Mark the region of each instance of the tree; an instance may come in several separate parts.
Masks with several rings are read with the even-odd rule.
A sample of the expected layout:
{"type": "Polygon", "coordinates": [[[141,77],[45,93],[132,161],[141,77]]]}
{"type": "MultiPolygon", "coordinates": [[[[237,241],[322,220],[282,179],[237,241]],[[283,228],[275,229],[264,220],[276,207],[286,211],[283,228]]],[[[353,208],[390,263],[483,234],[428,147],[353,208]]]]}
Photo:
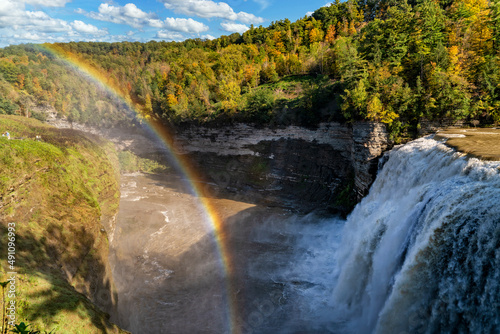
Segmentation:
{"type": "Polygon", "coordinates": [[[275,103],[275,96],[271,91],[263,89],[255,89],[248,97],[246,103],[246,112],[252,119],[260,121],[268,122],[270,118],[270,113],[274,107],[275,103]]]}
{"type": "Polygon", "coordinates": [[[3,61],[0,61],[0,73],[7,82],[11,83],[15,83],[18,81],[18,77],[20,74],[19,70],[15,64],[13,62],[5,60],[1,60],[3,61]]]}
{"type": "Polygon", "coordinates": [[[335,54],[332,71],[336,77],[340,78],[341,81],[348,90],[351,90],[358,85],[358,81],[366,78],[367,74],[366,65],[366,61],[361,58],[353,41],[350,37],[339,37],[336,41],[333,47],[333,50],[335,54]]]}
{"type": "Polygon", "coordinates": [[[328,27],[327,32],[325,38],[325,42],[330,43],[328,44],[333,44],[335,40],[336,34],[336,30],[334,25],[333,24],[328,27]]]}
{"type": "Polygon", "coordinates": [[[382,103],[379,98],[377,94],[374,94],[369,100],[367,104],[367,115],[366,115],[369,120],[382,122],[383,123],[392,123],[395,118],[397,118],[397,114],[392,111],[388,111],[386,107],[382,103]]]}
{"type": "Polygon", "coordinates": [[[145,115],[152,115],[153,113],[153,108],[151,98],[149,94],[150,93],[147,93],[145,99],[144,106],[143,110],[145,115]]]}
{"type": "Polygon", "coordinates": [[[344,101],[341,107],[345,118],[350,121],[360,119],[366,117],[366,111],[368,94],[366,90],[366,79],[362,79],[357,81],[356,86],[352,89],[344,89],[345,94],[343,97],[344,101]]]}
{"type": "Polygon", "coordinates": [[[362,34],[360,48],[364,56],[371,61],[379,62],[383,60],[395,66],[399,66],[404,58],[408,53],[408,48],[410,40],[410,34],[413,29],[412,24],[413,13],[409,5],[404,3],[397,7],[390,7],[388,10],[386,20],[376,19],[372,21],[363,29],[362,34]]]}
{"type": "Polygon", "coordinates": [[[276,66],[274,62],[266,62],[268,63],[264,63],[260,72],[260,77],[263,83],[264,82],[274,82],[278,80],[279,78],[278,74],[276,71],[276,66]]]}
{"type": "Polygon", "coordinates": [[[500,0],[492,0],[488,3],[490,3],[490,13],[489,22],[488,22],[492,30],[492,34],[493,46],[492,50],[499,50],[500,46],[500,0]]]}
{"type": "Polygon", "coordinates": [[[237,107],[237,103],[239,99],[241,90],[239,84],[234,80],[223,80],[219,83],[218,90],[219,96],[222,103],[222,108],[225,110],[233,110],[237,107]]]}
{"type": "Polygon", "coordinates": [[[322,30],[315,28],[314,28],[310,30],[309,35],[309,43],[311,44],[319,42],[323,40],[323,34],[322,30]]]}
{"type": "Polygon", "coordinates": [[[464,78],[454,74],[450,74],[430,63],[428,71],[428,86],[427,93],[429,96],[427,104],[425,106],[425,116],[429,119],[437,119],[446,117],[454,119],[459,118],[463,118],[469,115],[470,109],[470,102],[469,84],[464,78]]]}
{"type": "Polygon", "coordinates": [[[68,116],[68,120],[70,123],[77,122],[80,120],[80,113],[76,108],[72,108],[68,116]]]}
{"type": "Polygon", "coordinates": [[[0,98],[0,114],[4,114],[11,115],[15,114],[18,110],[19,109],[17,105],[13,103],[9,100],[8,99],[4,99],[1,95],[0,98]]]}

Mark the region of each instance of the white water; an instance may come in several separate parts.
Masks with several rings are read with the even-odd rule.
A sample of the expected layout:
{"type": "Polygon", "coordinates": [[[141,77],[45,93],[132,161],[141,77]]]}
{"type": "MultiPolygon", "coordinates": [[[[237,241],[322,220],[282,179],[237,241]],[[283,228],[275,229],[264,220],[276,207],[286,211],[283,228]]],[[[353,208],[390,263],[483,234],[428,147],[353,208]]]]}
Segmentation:
{"type": "MultiPolygon", "coordinates": [[[[306,250],[297,252],[299,257],[295,269],[285,275],[298,275],[303,281],[316,282],[313,288],[288,289],[296,294],[303,311],[302,327],[312,331],[318,327],[323,332],[348,333],[497,333],[500,329],[500,185],[499,162],[488,163],[473,159],[466,159],[445,146],[431,139],[420,139],[390,152],[369,193],[349,216],[341,232],[337,221],[322,226],[303,240],[306,250]],[[317,241],[322,239],[334,239],[329,248],[317,241]],[[340,244],[334,240],[340,233],[342,237],[340,244]]],[[[289,329],[298,327],[291,322],[289,329]]]]}

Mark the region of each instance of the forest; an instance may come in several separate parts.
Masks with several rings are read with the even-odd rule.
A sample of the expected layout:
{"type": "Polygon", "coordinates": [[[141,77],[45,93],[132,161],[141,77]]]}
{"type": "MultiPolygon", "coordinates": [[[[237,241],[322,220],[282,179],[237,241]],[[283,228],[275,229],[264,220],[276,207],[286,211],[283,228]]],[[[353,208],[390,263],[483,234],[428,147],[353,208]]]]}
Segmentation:
{"type": "Polygon", "coordinates": [[[131,105],[138,113],[138,118],[153,118],[162,122],[177,124],[184,122],[250,122],[272,126],[295,124],[310,127],[324,121],[352,122],[363,120],[384,122],[395,138],[414,136],[423,121],[461,120],[472,125],[494,125],[500,123],[500,0],[406,0],[350,0],[342,2],[336,0],[331,5],[323,7],[295,22],[285,19],[271,23],[268,27],[252,26],[243,34],[237,33],[212,40],[191,39],[183,42],[150,41],[146,43],[132,42],[109,43],[97,42],[16,45],[0,49],[0,113],[25,115],[41,119],[45,117],[44,108],[51,107],[61,116],[75,122],[113,126],[126,122],[125,105],[131,105]],[[76,64],[87,71],[88,75],[75,75],[76,69],[67,63],[76,64]],[[98,75],[100,85],[90,79],[98,75]]]}

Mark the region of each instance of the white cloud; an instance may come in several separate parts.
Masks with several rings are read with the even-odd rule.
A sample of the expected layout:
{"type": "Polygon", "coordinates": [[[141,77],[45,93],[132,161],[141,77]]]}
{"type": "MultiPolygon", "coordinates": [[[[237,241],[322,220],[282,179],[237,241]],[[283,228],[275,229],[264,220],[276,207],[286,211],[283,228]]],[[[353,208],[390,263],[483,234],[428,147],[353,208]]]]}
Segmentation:
{"type": "Polygon", "coordinates": [[[181,34],[177,32],[167,31],[162,30],[157,32],[156,38],[171,41],[181,41],[185,39],[185,37],[181,34]]]}
{"type": "Polygon", "coordinates": [[[235,13],[233,9],[225,2],[216,2],[209,0],[161,0],[166,8],[172,10],[177,13],[188,15],[192,15],[204,18],[222,18],[234,21],[240,21],[246,23],[254,23],[256,24],[264,22],[264,19],[249,13],[243,12],[235,13]]]}
{"type": "Polygon", "coordinates": [[[202,39],[213,40],[217,37],[215,37],[209,34],[204,34],[206,35],[202,35],[201,38],[202,39]]]}
{"type": "Polygon", "coordinates": [[[21,32],[16,32],[11,34],[7,37],[3,35],[0,39],[0,43],[2,46],[10,44],[18,44],[21,42],[25,43],[29,43],[36,42],[34,43],[45,42],[53,43],[56,42],[68,42],[73,39],[71,39],[67,36],[56,36],[52,34],[48,33],[44,33],[28,32],[25,31],[21,32]]]}
{"type": "Polygon", "coordinates": [[[265,9],[270,5],[270,1],[268,0],[254,0],[254,2],[255,2],[261,6],[261,9],[265,9]]]}
{"type": "Polygon", "coordinates": [[[167,28],[174,31],[190,33],[199,33],[207,31],[209,27],[202,23],[194,20],[190,18],[189,19],[177,18],[167,18],[165,21],[165,28],[167,28]]]}
{"type": "Polygon", "coordinates": [[[149,15],[138,8],[135,4],[131,3],[129,3],[124,6],[122,11],[124,15],[132,18],[141,19],[147,19],[149,15]]]}
{"type": "Polygon", "coordinates": [[[75,31],[82,33],[93,35],[106,35],[108,31],[102,30],[93,25],[84,23],[83,21],[76,20],[71,23],[71,25],[75,31]]]}
{"type": "Polygon", "coordinates": [[[129,3],[124,6],[115,6],[104,3],[98,7],[98,13],[94,12],[86,13],[83,9],[78,9],[76,13],[84,14],[94,19],[119,24],[124,24],[129,25],[135,28],[141,28],[147,25],[154,27],[161,27],[160,22],[155,14],[151,13],[147,13],[138,8],[135,4],[129,3]]]}
{"type": "Polygon", "coordinates": [[[67,3],[72,1],[70,0],[24,0],[24,2],[31,5],[49,7],[64,7],[66,4],[67,3]]]}
{"type": "MultiPolygon", "coordinates": [[[[95,26],[76,20],[71,23],[61,19],[53,18],[43,11],[27,11],[25,1],[7,0],[0,0],[0,46],[30,42],[67,42],[73,40],[91,40],[97,38],[101,39],[108,34],[108,32],[95,26]]],[[[49,0],[45,1],[37,0],[37,4],[42,3],[47,6],[53,6],[67,2],[61,1],[49,0]]],[[[30,4],[35,4],[35,0],[29,0],[30,4]]]]}
{"type": "Polygon", "coordinates": [[[152,27],[158,28],[162,28],[164,25],[164,24],[161,20],[157,19],[150,19],[148,22],[148,24],[152,27]]]}
{"type": "Polygon", "coordinates": [[[71,26],[66,21],[59,19],[54,19],[44,12],[40,11],[26,11],[24,3],[10,0],[0,0],[0,28],[11,28],[15,31],[20,29],[28,31],[47,32],[62,32],[71,30],[71,26]]]}
{"type": "Polygon", "coordinates": [[[244,12],[240,12],[236,15],[238,16],[237,21],[239,21],[248,24],[258,24],[263,22],[265,21],[261,18],[256,17],[255,15],[244,12]]]}
{"type": "MultiPolygon", "coordinates": [[[[126,24],[136,28],[141,28],[145,26],[149,26],[154,28],[167,29],[160,34],[167,34],[166,30],[189,33],[200,33],[208,30],[210,28],[202,23],[189,18],[190,19],[178,18],[168,18],[162,21],[153,13],[147,13],[138,8],[135,4],[129,3],[124,6],[115,6],[104,3],[98,7],[98,12],[93,12],[87,13],[82,9],[78,9],[76,12],[87,16],[94,19],[119,24],[126,24]]],[[[178,39],[178,35],[172,35],[177,39],[178,39]]]]}
{"type": "Polygon", "coordinates": [[[264,22],[264,19],[260,17],[258,17],[252,14],[244,12],[239,12],[238,14],[237,12],[237,16],[236,20],[244,23],[251,24],[259,24],[264,22]]]}
{"type": "Polygon", "coordinates": [[[241,34],[245,32],[250,28],[243,24],[232,23],[230,22],[224,22],[220,24],[225,31],[230,32],[237,32],[241,34]]]}
{"type": "Polygon", "coordinates": [[[0,3],[0,28],[4,27],[8,27],[15,23],[21,20],[25,13],[25,8],[24,4],[16,1],[6,0],[2,0],[0,3]]]}
{"type": "Polygon", "coordinates": [[[13,37],[17,39],[26,40],[30,40],[35,41],[40,40],[46,36],[45,34],[41,34],[29,32],[25,32],[18,34],[14,34],[13,37]]]}
{"type": "Polygon", "coordinates": [[[22,12],[24,9],[24,5],[21,3],[13,1],[7,0],[3,0],[1,1],[0,2],[0,17],[9,16],[15,15],[22,12]]]}
{"type": "Polygon", "coordinates": [[[23,28],[27,30],[35,30],[41,32],[50,32],[54,33],[61,32],[66,32],[71,30],[71,26],[65,21],[60,19],[55,19],[51,17],[44,12],[38,11],[26,11],[24,16],[24,20],[17,22],[12,25],[14,28],[19,27],[23,28]]]}

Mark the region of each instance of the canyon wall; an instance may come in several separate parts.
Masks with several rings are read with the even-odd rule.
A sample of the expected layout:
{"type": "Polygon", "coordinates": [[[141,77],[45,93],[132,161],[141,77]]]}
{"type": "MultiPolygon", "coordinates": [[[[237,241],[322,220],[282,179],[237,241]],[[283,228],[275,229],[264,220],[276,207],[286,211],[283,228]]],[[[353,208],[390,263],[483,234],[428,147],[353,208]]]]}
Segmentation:
{"type": "MultiPolygon", "coordinates": [[[[330,123],[320,123],[316,129],[292,126],[278,128],[260,127],[242,123],[219,125],[186,124],[176,127],[173,134],[174,139],[173,146],[177,154],[186,156],[196,167],[208,190],[215,196],[227,196],[245,201],[267,205],[284,207],[303,212],[321,209],[331,212],[347,213],[367,192],[376,174],[379,157],[390,147],[389,137],[384,124],[371,122],[359,122],[351,124],[330,123]]],[[[69,127],[102,136],[112,141],[119,150],[129,150],[141,156],[161,160],[165,155],[165,145],[152,134],[135,127],[130,129],[110,128],[97,129],[59,119],[53,119],[50,123],[60,128],[69,127]]]]}
{"type": "Polygon", "coordinates": [[[375,176],[379,157],[389,146],[388,133],[381,123],[361,122],[350,125],[330,122],[321,124],[315,129],[292,126],[281,128],[263,128],[241,123],[214,127],[194,125],[187,125],[177,128],[175,146],[179,154],[188,154],[199,170],[208,176],[214,191],[223,193],[232,192],[246,200],[268,205],[282,206],[306,212],[319,209],[346,213],[366,194],[375,176]]]}

